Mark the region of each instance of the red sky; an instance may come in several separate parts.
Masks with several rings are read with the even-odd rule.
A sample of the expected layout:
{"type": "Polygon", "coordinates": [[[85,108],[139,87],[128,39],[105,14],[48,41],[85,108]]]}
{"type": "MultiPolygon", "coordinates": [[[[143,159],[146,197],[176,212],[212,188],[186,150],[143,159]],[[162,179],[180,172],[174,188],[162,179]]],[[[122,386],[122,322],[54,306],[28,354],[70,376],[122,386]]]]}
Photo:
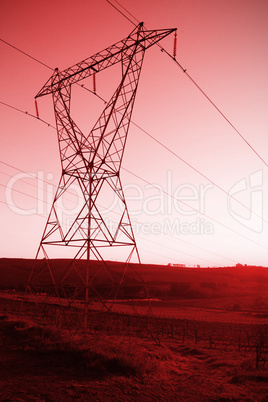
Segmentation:
{"type": "MultiPolygon", "coordinates": [[[[146,135],[137,126],[131,125],[123,163],[124,168],[176,197],[171,198],[126,171],[122,171],[122,179],[141,257],[143,262],[198,264],[202,266],[227,265],[238,263],[260,265],[267,265],[268,240],[267,185],[267,167],[222,117],[171,59],[155,45],[146,53],[133,115],[133,121],[204,175],[200,175],[146,135]],[[204,176],[234,196],[262,219],[232,200],[229,204],[227,195],[209,181],[204,176]],[[178,197],[190,207],[178,203],[178,197]]],[[[119,0],[121,4],[149,29],[178,28],[177,59],[264,160],[268,163],[268,54],[268,4],[266,0],[183,0],[145,0],[119,0]]],[[[39,121],[0,103],[1,156],[0,171],[0,208],[1,216],[0,257],[21,257],[34,258],[44,228],[54,188],[61,176],[56,131],[39,121]],[[30,175],[39,177],[39,182],[30,175]]],[[[134,26],[106,1],[35,0],[10,0],[0,4],[0,38],[53,68],[65,69],[126,37],[134,26]]],[[[34,97],[51,75],[49,69],[0,41],[1,63],[1,94],[0,101],[35,115],[34,97]]],[[[73,112],[83,130],[89,131],[103,108],[103,102],[87,91],[77,88],[74,92],[73,112]]],[[[119,82],[117,67],[97,76],[97,94],[108,100],[119,82]]],[[[40,117],[55,126],[51,97],[47,96],[38,101],[40,117]]],[[[161,45],[172,54],[173,36],[162,41],[161,45]]],[[[110,0],[114,5],[126,13],[115,0],[110,0]]],[[[84,84],[92,89],[91,80],[84,84]]]]}

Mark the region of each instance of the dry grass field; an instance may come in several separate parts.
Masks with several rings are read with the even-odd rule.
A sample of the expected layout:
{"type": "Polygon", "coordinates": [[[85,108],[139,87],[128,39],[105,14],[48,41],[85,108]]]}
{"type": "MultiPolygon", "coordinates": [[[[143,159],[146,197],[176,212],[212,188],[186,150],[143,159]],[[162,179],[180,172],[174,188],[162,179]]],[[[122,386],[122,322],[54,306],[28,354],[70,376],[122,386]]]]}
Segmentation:
{"type": "Polygon", "coordinates": [[[268,329],[267,272],[264,268],[232,268],[210,270],[180,269],[176,270],[166,267],[149,266],[147,272],[148,285],[154,296],[151,301],[155,319],[148,321],[146,315],[136,316],[130,314],[124,301],[118,302],[118,313],[102,314],[94,302],[90,306],[88,331],[83,328],[83,310],[78,306],[71,308],[64,308],[52,303],[37,308],[30,299],[22,304],[26,260],[12,262],[4,261],[0,267],[6,282],[1,284],[0,303],[0,401],[89,401],[268,401],[268,329]]]}

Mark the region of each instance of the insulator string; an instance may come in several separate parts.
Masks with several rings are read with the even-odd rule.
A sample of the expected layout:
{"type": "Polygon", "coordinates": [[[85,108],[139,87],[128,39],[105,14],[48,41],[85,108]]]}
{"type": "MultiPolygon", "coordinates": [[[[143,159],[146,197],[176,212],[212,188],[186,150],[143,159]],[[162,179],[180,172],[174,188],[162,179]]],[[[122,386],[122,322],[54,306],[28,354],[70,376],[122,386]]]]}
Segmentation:
{"type": "Polygon", "coordinates": [[[94,72],[93,77],[93,92],[96,93],[96,75],[94,72]]]}
{"type": "Polygon", "coordinates": [[[39,113],[37,101],[35,98],[35,104],[36,116],[39,120],[39,113]]]}
{"type": "Polygon", "coordinates": [[[177,53],[177,31],[175,31],[174,39],[173,48],[173,57],[175,60],[177,53]]]}

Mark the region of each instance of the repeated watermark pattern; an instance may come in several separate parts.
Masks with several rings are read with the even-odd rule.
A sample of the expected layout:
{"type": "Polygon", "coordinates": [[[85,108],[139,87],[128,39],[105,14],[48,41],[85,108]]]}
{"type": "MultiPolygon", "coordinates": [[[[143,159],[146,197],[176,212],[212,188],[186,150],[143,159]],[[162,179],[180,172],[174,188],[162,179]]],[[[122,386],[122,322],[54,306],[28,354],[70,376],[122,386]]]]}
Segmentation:
{"type": "Polygon", "coordinates": [[[243,226],[255,232],[261,233],[263,229],[263,172],[264,171],[260,170],[251,174],[247,178],[243,178],[234,184],[231,188],[229,192],[230,196],[228,198],[228,210],[231,216],[238,222],[243,226]],[[237,197],[241,194],[245,196],[246,195],[248,199],[247,205],[245,206],[248,208],[243,210],[243,214],[235,209],[235,201],[231,197],[237,197]]]}
{"type": "MultiPolygon", "coordinates": [[[[126,184],[123,188],[131,219],[133,230],[136,235],[158,235],[162,233],[170,235],[214,235],[214,221],[209,219],[208,199],[213,199],[214,184],[201,184],[197,186],[190,183],[185,183],[175,186],[171,171],[167,171],[165,185],[155,184],[147,184],[141,187],[135,183],[126,184]]],[[[30,172],[18,173],[11,178],[6,187],[5,196],[7,204],[12,212],[19,215],[29,216],[35,214],[48,216],[55,194],[54,175],[50,173],[46,174],[41,170],[36,173],[30,172]],[[16,196],[18,189],[26,181],[36,186],[35,195],[32,208],[25,208],[25,202],[22,206],[16,196]]],[[[243,226],[255,232],[261,232],[263,228],[263,171],[259,170],[239,180],[231,186],[229,193],[226,197],[226,211],[233,220],[243,226]],[[246,208],[241,210],[234,198],[240,199],[241,195],[246,208]]],[[[85,202],[80,186],[75,183],[56,201],[57,215],[61,225],[67,229],[72,225],[74,219],[80,212],[85,202]]],[[[112,231],[116,229],[117,222],[111,219],[111,213],[115,211],[119,214],[125,209],[119,197],[113,194],[104,205],[99,205],[99,211],[104,218],[108,229],[112,231]]]]}

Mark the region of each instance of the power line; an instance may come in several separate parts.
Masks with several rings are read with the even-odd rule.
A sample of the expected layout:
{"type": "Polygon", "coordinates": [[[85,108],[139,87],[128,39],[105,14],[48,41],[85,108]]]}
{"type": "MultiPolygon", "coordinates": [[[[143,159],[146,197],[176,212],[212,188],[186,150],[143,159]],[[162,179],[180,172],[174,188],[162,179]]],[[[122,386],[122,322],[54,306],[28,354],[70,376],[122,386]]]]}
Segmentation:
{"type": "MultiPolygon", "coordinates": [[[[121,169],[123,169],[129,173],[133,175],[146,183],[151,185],[159,189],[159,188],[155,186],[151,183],[144,179],[140,177],[135,174],[124,168],[121,169]]],[[[0,161],[3,164],[10,167],[20,171],[24,173],[26,173],[26,172],[20,169],[15,167],[12,165],[2,161],[0,161]]],[[[180,200],[176,199],[178,201],[191,208],[195,210],[196,212],[201,213],[199,210],[193,208],[187,204],[180,200]]],[[[214,221],[223,226],[233,231],[233,230],[224,225],[219,222],[214,220],[214,221]]],[[[172,195],[166,192],[163,193],[165,193],[169,196],[173,198],[174,198],[172,195]]],[[[203,249],[206,251],[213,253],[213,252],[211,250],[203,249]]],[[[184,243],[189,244],[192,246],[193,246],[191,243],[183,241],[184,243]]],[[[230,260],[229,258],[224,256],[220,255],[221,257],[226,258],[230,260]]],[[[251,241],[253,241],[252,240],[242,235],[242,236],[251,241]]],[[[48,184],[51,184],[44,180],[43,180],[41,180],[48,184]]],[[[254,242],[262,247],[264,247],[258,243],[254,242]]],[[[30,175],[34,178],[36,178],[34,175],[30,175]]],[[[21,192],[22,194],[27,195],[26,193],[21,192]]],[[[214,219],[207,216],[208,218],[213,220],[214,219]]],[[[238,232],[234,231],[236,233],[240,235],[238,232]]],[[[13,109],[17,110],[19,109],[15,108],[13,109]]],[[[37,197],[33,197],[31,198],[35,198],[37,197]]],[[[218,254],[216,253],[214,253],[214,254],[218,254]]]]}
{"type": "Polygon", "coordinates": [[[225,120],[231,127],[240,137],[249,147],[256,155],[265,165],[268,168],[268,164],[255,149],[246,139],[241,133],[231,122],[223,112],[216,105],[212,100],[197,83],[188,73],[186,69],[183,68],[177,60],[173,58],[173,56],[164,49],[163,50],[168,56],[172,58],[172,59],[183,71],[186,75],[197,88],[206,98],[217,111],[225,120]]]}
{"type": "Polygon", "coordinates": [[[140,21],[132,14],[121,4],[116,0],[113,1],[115,2],[124,10],[135,20],[136,20],[137,23],[140,23],[140,21]]]}
{"type": "Polygon", "coordinates": [[[211,220],[217,224],[234,233],[239,236],[244,238],[253,243],[265,249],[268,249],[268,247],[265,246],[253,240],[231,228],[225,224],[198,210],[198,209],[191,206],[178,198],[175,197],[171,194],[170,194],[166,191],[160,188],[143,178],[136,174],[135,174],[127,169],[122,167],[122,169],[142,181],[157,189],[159,191],[174,199],[182,204],[187,207],[206,217],[211,220]]]}
{"type": "MultiPolygon", "coordinates": [[[[31,198],[38,200],[40,200],[38,197],[28,194],[22,191],[16,189],[12,189],[12,191],[14,191],[20,194],[25,195],[31,198]]],[[[0,186],[6,188],[11,189],[10,187],[6,187],[4,184],[0,183],[0,186]]],[[[47,201],[43,200],[41,201],[45,202],[46,204],[50,204],[47,201]]]]}
{"type": "Polygon", "coordinates": [[[26,111],[24,111],[18,108],[6,103],[2,101],[0,101],[0,104],[2,104],[12,109],[27,115],[40,121],[46,124],[47,124],[48,127],[51,127],[55,129],[57,128],[39,117],[36,116],[26,111]]]}
{"type": "MultiPolygon", "coordinates": [[[[141,239],[149,242],[176,252],[180,254],[184,254],[191,257],[197,258],[201,260],[205,261],[209,263],[213,263],[217,265],[218,264],[213,261],[211,261],[198,256],[192,255],[194,254],[187,253],[183,251],[164,246],[164,245],[150,240],[142,237],[138,237],[141,239]]],[[[40,200],[40,198],[16,189],[12,189],[12,191],[16,191],[15,192],[40,201],[44,202],[49,205],[51,204],[44,200],[40,200]]],[[[1,203],[6,205],[12,208],[15,205],[10,205],[8,202],[0,200],[1,203]]],[[[47,218],[47,216],[36,212],[33,212],[32,214],[40,216],[44,218],[47,218]]],[[[28,209],[20,207],[19,208],[19,209],[24,211],[28,211],[28,209]]],[[[154,252],[146,250],[142,250],[145,251],[150,252],[157,255],[160,255],[154,252]]],[[[4,185],[0,183],[0,186],[4,187],[9,188],[4,185]]],[[[57,207],[59,208],[64,211],[65,210],[61,207],[57,207]]],[[[162,257],[168,258],[167,256],[161,255],[162,257]]]]}
{"type": "Polygon", "coordinates": [[[114,8],[122,15],[127,19],[128,19],[128,21],[134,25],[136,24],[130,19],[122,12],[114,5],[108,0],[105,0],[114,8]]]}
{"type": "MultiPolygon", "coordinates": [[[[206,259],[198,256],[198,257],[194,255],[181,250],[179,251],[170,247],[168,247],[164,245],[142,237],[140,237],[141,239],[146,240],[146,241],[171,250],[177,252],[181,253],[179,254],[184,254],[191,257],[198,258],[201,260],[211,263],[212,262],[217,265],[215,262],[206,259]]],[[[15,192],[40,201],[40,200],[41,199],[37,197],[19,190],[13,188],[12,191],[16,191],[15,192]]],[[[8,166],[25,173],[24,171],[13,166],[2,161],[0,161],[2,163],[8,166]]],[[[221,255],[219,253],[219,256],[234,262],[236,262],[236,261],[229,258],[221,255]]],[[[11,207],[13,206],[7,203],[8,202],[1,201],[2,204],[5,204],[11,207]]],[[[46,217],[46,216],[39,213],[34,213],[34,214],[39,216],[46,217]]],[[[214,253],[209,250],[203,249],[206,251],[214,254],[218,253],[214,253]]],[[[42,201],[49,205],[51,204],[44,200],[41,200],[42,201]]],[[[0,172],[8,176],[12,176],[4,172],[0,172]]],[[[0,186],[7,188],[6,187],[5,185],[0,183],[0,186]]],[[[20,207],[20,209],[27,211],[27,209],[20,207]]],[[[184,243],[192,245],[191,244],[191,243],[183,241],[184,243]]],[[[32,177],[36,179],[36,177],[32,175],[32,177]]],[[[31,184],[34,187],[38,187],[32,184],[31,184]]],[[[144,179],[140,178],[140,179],[144,181],[144,179]]],[[[42,181],[46,182],[46,181],[41,179],[42,181]]],[[[158,233],[161,233],[160,229],[158,233]]],[[[134,173],[129,172],[129,173],[133,174],[134,173]]],[[[60,207],[60,209],[62,209],[63,210],[64,209],[60,207]]]]}
{"type": "Polygon", "coordinates": [[[1,41],[11,47],[23,54],[32,59],[40,64],[53,71],[54,71],[54,69],[46,64],[44,63],[32,56],[18,48],[6,41],[0,38],[0,42],[1,41]]]}
{"type": "MultiPolygon", "coordinates": [[[[14,109],[26,114],[30,115],[31,117],[35,117],[36,119],[36,116],[29,114],[28,113],[16,108],[4,103],[5,102],[1,102],[1,103],[6,105],[7,106],[12,107],[14,109]]],[[[26,53],[24,52],[21,53],[25,54],[30,57],[34,60],[39,62],[38,60],[32,57],[26,53]]],[[[50,124],[48,123],[43,120],[39,119],[41,121],[48,125],[50,124]]],[[[165,148],[169,150],[169,152],[172,151],[170,150],[166,147],[164,145],[165,148]]],[[[14,47],[16,50],[20,50],[18,48],[14,47]]],[[[40,63],[42,64],[46,66],[44,63],[40,63]]],[[[163,146],[163,144],[159,142],[162,146],[163,146]]],[[[3,41],[6,43],[8,42],[3,41]]],[[[157,141],[159,140],[154,139],[157,141]]],[[[170,57],[172,57],[171,54],[170,57]]],[[[87,89],[86,87],[85,89],[87,89]]],[[[154,138],[153,136],[152,138],[154,138]]],[[[178,62],[177,63],[178,65],[178,62]]]]}
{"type": "MultiPolygon", "coordinates": [[[[233,262],[238,262],[238,261],[222,255],[218,253],[211,250],[209,250],[203,247],[199,246],[195,244],[193,244],[181,239],[179,239],[179,241],[188,245],[191,245],[192,247],[200,249],[200,250],[208,252],[217,256],[233,262]]],[[[170,235],[169,237],[166,233],[166,236],[172,239],[170,235]]]]}
{"type": "Polygon", "coordinates": [[[245,205],[240,201],[230,194],[214,181],[200,171],[191,164],[181,157],[174,151],[172,150],[148,132],[138,125],[132,121],[130,122],[139,129],[145,134],[162,147],[174,156],[193,170],[212,184],[224,193],[230,198],[237,202],[239,204],[260,219],[265,222],[268,223],[268,221],[256,213],[250,208],[245,205]]]}
{"type": "Polygon", "coordinates": [[[258,243],[244,235],[243,235],[235,230],[222,223],[211,217],[203,213],[197,209],[178,199],[173,196],[167,192],[164,192],[166,191],[160,189],[151,183],[137,175],[131,172],[127,169],[122,167],[122,169],[126,171],[135,177],[136,177],[141,180],[147,184],[151,185],[167,195],[175,199],[184,205],[201,214],[205,216],[211,220],[225,228],[250,241],[258,245],[263,248],[268,249],[268,248],[258,243]]]}
{"type": "MultiPolygon", "coordinates": [[[[217,264],[213,261],[211,261],[195,255],[179,250],[169,247],[167,247],[159,243],[150,241],[150,240],[140,237],[142,239],[150,242],[162,247],[167,248],[180,254],[184,254],[188,256],[200,259],[209,263],[212,263],[217,264]]],[[[44,200],[23,191],[22,191],[12,188],[12,191],[14,191],[19,194],[21,194],[34,199],[38,201],[42,201],[50,206],[50,203],[44,200]]],[[[14,167],[13,166],[2,161],[0,161],[0,163],[2,163],[13,168],[22,172],[23,172],[22,170],[14,167]]],[[[0,201],[3,204],[5,204],[12,208],[15,206],[10,204],[6,201],[0,201]]],[[[40,216],[47,218],[46,215],[41,214],[36,212],[33,212],[32,214],[40,216]]],[[[4,185],[4,184],[0,183],[0,187],[1,186],[7,189],[11,189],[11,188],[4,185]]],[[[19,209],[24,211],[28,211],[29,210],[20,206],[19,209]]],[[[23,182],[30,185],[36,188],[38,188],[37,186],[31,183],[29,183],[23,182]]],[[[10,174],[0,171],[3,174],[12,177],[10,174]]],[[[58,209],[59,208],[64,211],[64,208],[58,206],[58,209]]],[[[38,179],[33,175],[30,176],[36,179],[38,179]]],[[[40,180],[46,183],[47,183],[45,180],[39,179],[40,180]]],[[[120,213],[110,210],[111,211],[118,214],[120,213]]],[[[151,252],[155,255],[157,253],[151,252]]],[[[161,233],[160,229],[158,233],[161,233]]],[[[223,256],[222,256],[220,257],[227,258],[223,256]]],[[[166,257],[167,259],[167,256],[163,256],[166,257]]]]}
{"type": "MultiPolygon", "coordinates": [[[[57,189],[57,186],[52,183],[49,183],[48,181],[36,176],[36,175],[30,173],[16,167],[12,165],[0,160],[0,163],[19,171],[20,172],[27,175],[32,178],[42,182],[48,185],[54,187],[52,188],[57,189]]],[[[75,193],[74,193],[69,189],[65,192],[71,195],[73,195],[81,199],[83,199],[82,197],[75,193]]],[[[24,180],[19,180],[22,182],[33,187],[37,188],[39,187],[35,184],[27,182],[24,180]]],[[[13,176],[7,173],[0,170],[0,173],[10,177],[14,177],[13,176]]],[[[54,196],[55,196],[55,194],[49,191],[46,192],[54,196]]],[[[70,198],[67,198],[68,201],[74,202],[74,200],[70,198]]],[[[1,186],[5,186],[2,184],[0,184],[1,186]]],[[[41,201],[39,198],[35,198],[37,199],[41,201]]],[[[26,195],[28,194],[24,193],[22,193],[26,195]]],[[[103,209],[104,207],[100,205],[103,209]]],[[[111,210],[109,210],[112,212],[115,212],[111,210]]],[[[48,202],[45,203],[49,204],[48,202]]],[[[13,190],[16,191],[18,190],[13,190]]]]}
{"type": "MultiPolygon", "coordinates": [[[[149,253],[155,255],[163,257],[167,259],[169,257],[152,251],[146,250],[140,248],[141,251],[149,253]]],[[[31,196],[31,195],[14,189],[12,190],[15,191],[19,193],[27,196],[33,198],[37,198],[35,199],[40,200],[39,198],[31,196]]],[[[8,202],[0,200],[0,203],[9,207],[13,207],[15,205],[10,205],[8,202]]],[[[39,216],[43,218],[47,219],[47,216],[36,212],[34,212],[31,214],[39,216]]],[[[28,209],[20,207],[20,210],[27,211],[28,211],[28,209]]],[[[210,263],[212,262],[208,260],[205,260],[201,258],[201,259],[210,263]]],[[[173,249],[171,250],[175,251],[181,253],[181,252],[177,250],[173,249]]],[[[159,246],[160,244],[153,242],[159,246]]],[[[5,186],[2,184],[0,184],[0,186],[5,186]]],[[[183,251],[182,253],[185,254],[183,251]]],[[[145,238],[144,240],[146,240],[145,238]]]]}
{"type": "MultiPolygon", "coordinates": [[[[234,260],[222,255],[196,245],[186,241],[179,239],[178,241],[191,246],[202,250],[218,256],[219,257],[229,260],[233,262],[237,262],[238,261],[234,260]]],[[[0,160],[0,164],[1,163],[6,166],[19,171],[20,172],[25,174],[26,173],[32,178],[36,179],[45,183],[51,185],[51,183],[50,183],[43,179],[39,178],[32,174],[16,167],[12,165],[0,160]]],[[[180,253],[189,255],[189,256],[201,259],[210,263],[213,262],[215,265],[216,263],[212,261],[206,260],[198,256],[180,251],[179,250],[180,253]]],[[[30,185],[33,187],[38,188],[37,185],[23,181],[25,184],[30,185]]],[[[40,199],[36,197],[33,197],[27,193],[23,192],[20,192],[21,193],[27,196],[38,199],[40,202],[40,199]]],[[[5,172],[1,171],[0,172],[1,173],[10,177],[12,177],[11,175],[5,172]]],[[[158,243],[154,242],[156,244],[164,247],[166,247],[158,243]]],[[[165,232],[164,234],[165,236],[170,237],[165,232]]],[[[174,251],[179,252],[175,249],[169,248],[174,251]]],[[[162,234],[161,230],[159,228],[159,233],[162,234]]],[[[137,223],[141,223],[142,222],[136,221],[137,223]]],[[[49,193],[53,195],[52,191],[49,193]]],[[[10,204],[6,203],[7,205],[11,206],[10,204]]],[[[68,193],[72,194],[69,190],[68,193]]],[[[111,211],[115,213],[117,212],[110,210],[111,211]]],[[[2,184],[0,184],[1,186],[5,186],[2,184]]],[[[19,192],[15,189],[14,190],[14,191],[19,192]]],[[[5,201],[1,203],[5,204],[5,201]]],[[[51,186],[55,187],[57,187],[53,185],[51,186]]],[[[48,202],[45,203],[49,204],[48,202]]],[[[41,216],[45,217],[44,215],[41,216]]],[[[148,239],[145,240],[149,241],[148,239]]]]}
{"type": "MultiPolygon", "coordinates": [[[[220,186],[210,179],[199,170],[185,160],[176,153],[169,148],[135,123],[132,120],[131,123],[142,131],[153,140],[181,161],[215,186],[229,197],[238,203],[253,214],[264,222],[268,223],[265,219],[257,214],[241,202],[231,195],[225,190],[220,186]]],[[[162,52],[163,51],[176,62],[176,63],[198,88],[217,110],[240,136],[244,138],[226,117],[199,86],[192,78],[176,59],[159,44],[157,44],[160,48],[162,52]]],[[[43,120],[39,117],[8,104],[0,101],[0,103],[6,106],[26,114],[43,122],[49,126],[55,128],[54,126],[43,120]]],[[[44,63],[18,48],[3,40],[3,42],[24,54],[32,59],[45,66],[53,70],[53,69],[44,63]]],[[[81,87],[86,90],[94,94],[106,104],[108,102],[96,93],[92,91],[87,88],[82,84],[76,83],[81,87]]],[[[134,24],[129,18],[110,2],[111,1],[105,0],[131,22],[134,24]]],[[[121,5],[118,1],[114,0],[121,7],[134,19],[139,22],[126,8],[121,5]]],[[[266,166],[268,166],[266,163],[251,146],[248,142],[247,143],[252,149],[260,158],[266,166]]]]}
{"type": "MultiPolygon", "coordinates": [[[[193,243],[191,243],[181,239],[178,239],[178,241],[191,246],[192,247],[197,248],[203,251],[208,252],[212,254],[216,255],[219,257],[224,258],[233,262],[237,262],[236,261],[229,258],[220,254],[205,248],[199,246],[193,243]]],[[[46,184],[51,185],[55,188],[58,188],[53,184],[52,184],[45,180],[40,178],[37,178],[35,175],[25,171],[19,168],[0,160],[0,163],[6,166],[16,170],[22,173],[26,173],[31,177],[40,181],[42,181],[46,184]]],[[[37,187],[37,186],[31,183],[27,183],[27,184],[31,184],[31,186],[37,187]]],[[[3,173],[11,177],[12,176],[4,172],[1,173],[3,173]]],[[[165,233],[165,236],[172,238],[167,234],[165,233]]],[[[69,189],[68,192],[68,193],[73,194],[69,189]]],[[[138,220],[137,223],[140,223],[138,220]]],[[[161,231],[158,232],[161,233],[161,231]]]]}
{"type": "MultiPolygon", "coordinates": [[[[145,250],[139,247],[139,251],[140,249],[141,251],[155,255],[166,258],[166,259],[170,259],[168,256],[154,252],[149,250],[145,250]]],[[[14,207],[5,201],[0,200],[0,203],[4,205],[6,205],[10,207],[14,207]]],[[[39,213],[33,213],[33,215],[36,215],[41,217],[47,219],[47,216],[43,215],[42,215],[39,213]]],[[[175,249],[171,249],[169,246],[168,248],[174,251],[180,253],[187,254],[184,252],[182,252],[175,249]]],[[[196,257],[200,259],[208,262],[211,263],[211,261],[203,259],[204,258],[196,257]]],[[[150,241],[150,242],[155,244],[159,246],[161,244],[154,242],[150,241]]],[[[28,211],[28,209],[20,208],[22,210],[28,211]]],[[[143,238],[141,239],[148,241],[150,240],[143,238]]],[[[188,254],[189,255],[196,258],[195,256],[188,254]]],[[[25,193],[25,195],[30,196],[30,195],[25,193]]],[[[164,246],[162,245],[160,246],[167,248],[167,247],[164,246]]],[[[220,265],[218,264],[214,262],[215,265],[220,265]]],[[[227,257],[222,256],[225,258],[227,257]]]]}
{"type": "MultiPolygon", "coordinates": [[[[239,204],[261,220],[266,223],[268,223],[268,221],[263,218],[250,208],[245,205],[240,201],[230,194],[214,181],[212,180],[207,176],[203,174],[203,173],[173,151],[152,135],[137,124],[135,122],[131,121],[132,124],[153,140],[178,159],[189,167],[208,181],[224,193],[230,198],[237,202],[239,204]]],[[[38,117],[11,105],[8,104],[1,101],[0,102],[0,103],[8,107],[25,114],[38,120],[48,125],[48,127],[52,127],[56,129],[54,126],[39,117],[38,117]]]]}
{"type": "MultiPolygon", "coordinates": [[[[202,88],[197,83],[191,76],[187,71],[187,69],[182,66],[173,55],[172,55],[165,49],[159,44],[158,45],[161,51],[167,54],[185,74],[196,87],[205,97],[210,103],[225,120],[231,127],[240,137],[249,147],[256,155],[265,165],[268,168],[268,164],[255,149],[246,139],[241,133],[231,122],[227,117],[212,100],[202,88]]],[[[132,21],[121,11],[108,0],[106,0],[109,4],[113,6],[116,10],[133,24],[135,25],[136,24],[132,21]]],[[[118,4],[130,15],[133,16],[131,17],[137,21],[138,21],[136,17],[135,17],[124,7],[116,0],[113,0],[118,4]]]]}
{"type": "MultiPolygon", "coordinates": [[[[34,57],[29,54],[30,53],[25,52],[17,47],[4,40],[0,38],[0,42],[1,41],[12,48],[25,55],[35,61],[49,69],[53,71],[54,71],[54,69],[45,63],[34,57]]],[[[82,84],[76,83],[76,85],[77,85],[91,93],[100,99],[105,103],[107,102],[100,96],[95,92],[86,87],[82,84]]],[[[3,103],[2,101],[1,103],[3,103]]],[[[33,117],[35,117],[34,115],[33,117]]]]}
{"type": "MultiPolygon", "coordinates": [[[[173,252],[174,249],[170,247],[164,245],[145,238],[144,237],[140,237],[141,239],[156,245],[159,246],[160,244],[160,246],[169,250],[172,250],[173,252]]],[[[199,259],[210,263],[212,262],[217,265],[217,263],[213,261],[210,261],[201,257],[198,257],[199,259]]],[[[180,253],[185,254],[185,255],[193,257],[193,255],[185,252],[180,251],[180,253]]]]}

